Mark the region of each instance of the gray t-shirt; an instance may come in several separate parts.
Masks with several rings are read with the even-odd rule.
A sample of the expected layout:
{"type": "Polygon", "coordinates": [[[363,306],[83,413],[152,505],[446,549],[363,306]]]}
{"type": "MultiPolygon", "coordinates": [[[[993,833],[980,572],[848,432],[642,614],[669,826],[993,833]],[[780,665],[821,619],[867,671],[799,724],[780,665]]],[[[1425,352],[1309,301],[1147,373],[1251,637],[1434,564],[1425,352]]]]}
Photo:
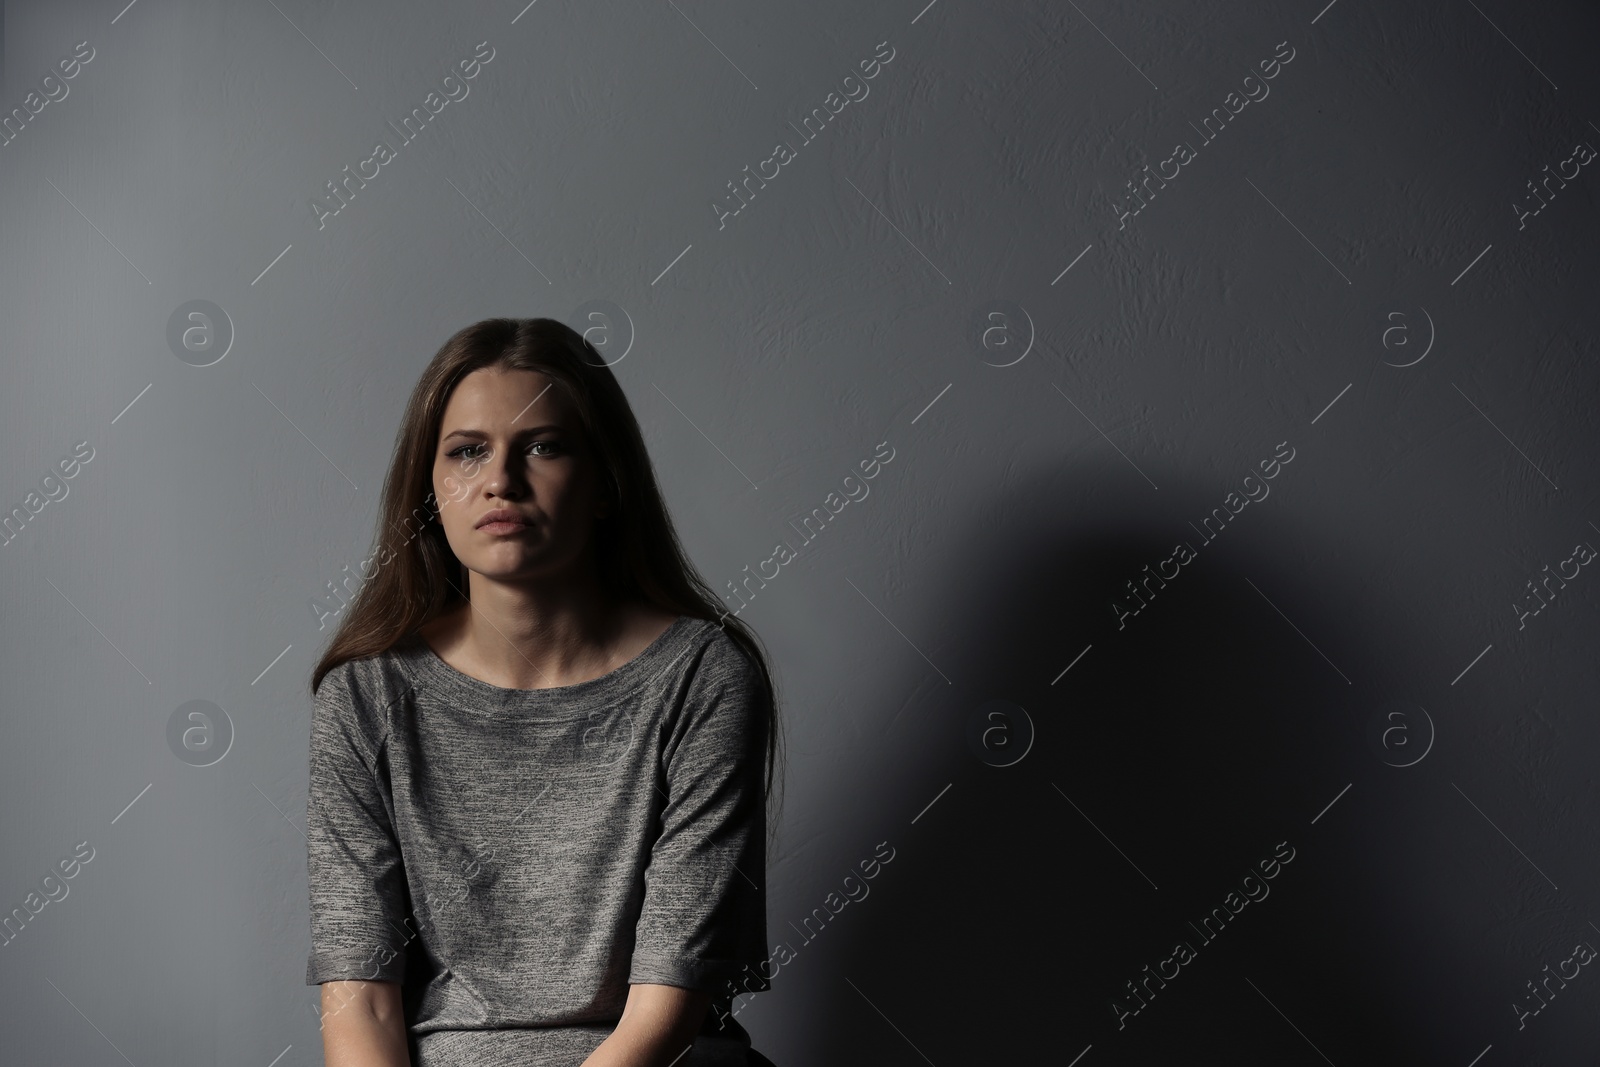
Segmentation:
{"type": "Polygon", "coordinates": [[[414,1064],[418,1067],[576,1067],[616,1027],[632,983],[660,983],[712,992],[714,1002],[694,1047],[675,1067],[740,1067],[765,1063],[729,1010],[734,994],[767,990],[764,767],[767,704],[754,664],[715,622],[681,615],[638,656],[598,679],[544,690],[504,689],[471,677],[443,662],[415,631],[385,653],[341,664],[325,676],[313,703],[307,833],[311,939],[307,983],[358,979],[402,981],[414,1064]]]}

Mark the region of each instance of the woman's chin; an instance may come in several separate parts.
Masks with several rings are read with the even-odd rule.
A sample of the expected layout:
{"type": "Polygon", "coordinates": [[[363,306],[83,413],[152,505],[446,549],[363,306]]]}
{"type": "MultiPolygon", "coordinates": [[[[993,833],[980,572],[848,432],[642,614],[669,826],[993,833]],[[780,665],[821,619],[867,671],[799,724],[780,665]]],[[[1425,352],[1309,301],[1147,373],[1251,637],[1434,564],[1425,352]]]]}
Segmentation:
{"type": "Polygon", "coordinates": [[[553,561],[544,553],[529,550],[524,546],[502,545],[491,551],[480,553],[476,559],[465,562],[468,570],[488,580],[509,582],[545,579],[558,575],[564,568],[565,564],[553,561]]]}

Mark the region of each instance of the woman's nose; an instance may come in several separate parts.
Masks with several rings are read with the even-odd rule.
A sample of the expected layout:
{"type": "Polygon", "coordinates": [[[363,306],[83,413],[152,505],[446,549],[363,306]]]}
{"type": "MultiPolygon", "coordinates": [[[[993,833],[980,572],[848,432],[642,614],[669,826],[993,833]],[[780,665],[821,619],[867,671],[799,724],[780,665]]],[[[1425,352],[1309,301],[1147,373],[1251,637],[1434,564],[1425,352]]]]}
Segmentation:
{"type": "Polygon", "coordinates": [[[498,450],[486,461],[484,469],[484,490],[496,496],[519,496],[526,492],[527,488],[524,471],[521,465],[521,458],[509,449],[498,450]]]}

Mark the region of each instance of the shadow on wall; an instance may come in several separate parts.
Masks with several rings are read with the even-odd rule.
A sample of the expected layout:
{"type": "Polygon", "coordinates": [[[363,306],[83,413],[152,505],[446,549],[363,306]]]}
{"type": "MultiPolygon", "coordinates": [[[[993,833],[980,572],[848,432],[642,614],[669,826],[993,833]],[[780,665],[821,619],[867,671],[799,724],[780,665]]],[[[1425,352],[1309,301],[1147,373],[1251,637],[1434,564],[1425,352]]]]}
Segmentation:
{"type": "MultiPolygon", "coordinates": [[[[789,979],[814,1025],[790,1053],[795,1063],[949,1064],[1003,1061],[1066,1064],[1092,1043],[1084,1063],[1324,1063],[1307,1039],[1336,1063],[1470,1060],[1484,1045],[1460,1013],[1488,997],[1461,974],[1463,952],[1441,919],[1431,946],[1407,935],[1407,899],[1493,892],[1434,871],[1437,884],[1419,884],[1409,839],[1431,833],[1415,815],[1398,814],[1425,774],[1449,791],[1439,754],[1406,770],[1384,765],[1366,737],[1374,709],[1396,696],[1417,698],[1400,657],[1427,646],[1427,635],[1384,633],[1357,607],[1355,581],[1305,562],[1340,555],[1313,530],[1294,530],[1271,498],[1243,511],[1215,541],[1203,543],[1181,516],[1205,516],[1221,494],[1214,485],[1181,486],[1169,472],[1159,492],[1131,487],[1127,469],[1107,467],[1042,478],[983,504],[961,540],[962,573],[942,576],[948,600],[914,633],[953,684],[930,686],[914,652],[899,658],[908,689],[932,694],[847,777],[870,784],[835,816],[842,825],[863,826],[862,811],[905,812],[908,820],[949,782],[953,785],[915,824],[895,830],[896,862],[873,886],[874,903],[843,913],[815,970],[789,979]],[[1027,756],[1008,768],[985,765],[967,741],[975,708],[996,697],[1024,706],[1037,732],[1027,756]],[[1121,631],[1110,604],[1184,537],[1199,552],[1121,631]],[[1085,645],[1093,647],[1052,684],[1085,645]]],[[[772,916],[772,937],[792,937],[787,915],[772,916]]]]}

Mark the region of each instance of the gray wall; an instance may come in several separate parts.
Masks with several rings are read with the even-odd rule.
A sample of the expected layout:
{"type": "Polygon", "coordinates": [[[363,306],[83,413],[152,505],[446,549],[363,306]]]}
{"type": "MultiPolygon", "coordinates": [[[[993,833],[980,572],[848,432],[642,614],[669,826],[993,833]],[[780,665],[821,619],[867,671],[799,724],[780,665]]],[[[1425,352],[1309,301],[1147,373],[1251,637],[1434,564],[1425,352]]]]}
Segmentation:
{"type": "Polygon", "coordinates": [[[1071,4],[478,3],[426,5],[112,2],[6,4],[3,108],[18,107],[80,40],[94,53],[0,152],[1,506],[27,514],[0,551],[5,614],[0,905],[61,891],[0,948],[0,1025],[8,1063],[285,1066],[320,1063],[314,990],[304,986],[307,675],[324,641],[314,600],[365,557],[399,412],[417,373],[451,331],[482,317],[548,315],[598,331],[636,408],[690,552],[716,588],[754,568],[883,441],[895,458],[743,611],[774,651],[792,758],[781,836],[769,870],[770,937],[795,955],[739,1015],[777,1064],[1260,1062],[1566,1064],[1600,1045],[1600,978],[1573,950],[1600,944],[1594,567],[1580,561],[1600,540],[1595,468],[1596,174],[1573,146],[1598,146],[1593,10],[1572,2],[1071,4]],[[408,146],[391,129],[482,41],[494,56],[408,146]],[[894,57],[811,143],[792,129],[883,41],[894,57]],[[321,228],[313,201],[384,139],[396,155],[321,228]],[[895,857],[808,942],[801,925],[883,841],[895,857]],[[795,154],[736,216],[728,187],[783,140],[795,154]],[[186,349],[170,328],[200,299],[227,315],[186,349]],[[1170,177],[1135,215],[1126,186],[1147,164],[1170,177]],[[1247,89],[1255,95],[1209,142],[1197,127],[1247,89]],[[1568,961],[1569,981],[1540,1010],[1528,987],[1568,961]],[[1138,1002],[1126,990],[1149,966],[1175,976],[1138,1002]],[[1269,81],[1246,80],[1283,43],[1294,55],[1269,81]],[[1230,902],[1238,912],[1210,942],[1195,927],[1230,902]],[[1563,169],[1540,213],[1527,183],[1563,169]],[[1564,568],[1539,611],[1528,584],[1564,568]],[[1208,541],[1203,518],[1239,511],[1208,541]]]}

